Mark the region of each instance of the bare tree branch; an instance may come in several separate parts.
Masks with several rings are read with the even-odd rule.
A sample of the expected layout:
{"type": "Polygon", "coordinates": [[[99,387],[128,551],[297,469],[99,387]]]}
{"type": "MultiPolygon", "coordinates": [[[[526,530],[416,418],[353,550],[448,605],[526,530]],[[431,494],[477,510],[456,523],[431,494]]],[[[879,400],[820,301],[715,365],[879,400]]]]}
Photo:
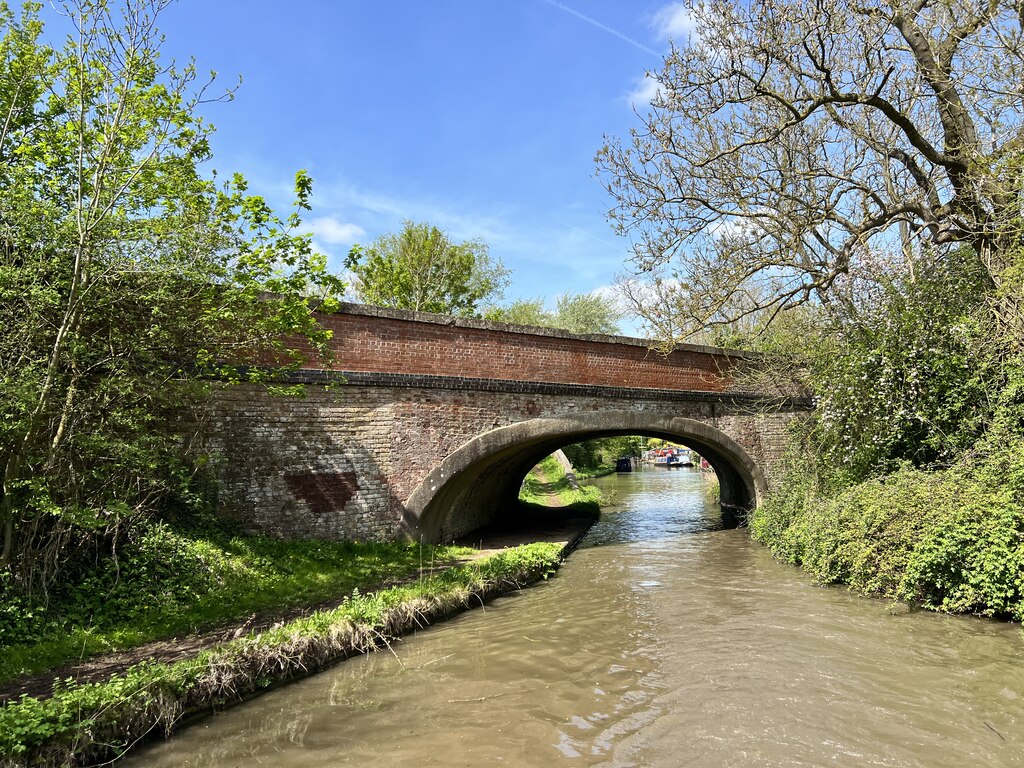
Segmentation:
{"type": "Polygon", "coordinates": [[[945,0],[939,3],[886,0],[874,6],[845,0],[821,0],[809,6],[795,0],[715,1],[690,4],[696,28],[688,45],[671,49],[657,78],[661,86],[641,127],[625,141],[609,138],[596,160],[614,204],[609,216],[619,232],[634,237],[635,266],[641,274],[671,264],[674,284],[687,287],[675,309],[686,316],[672,327],[696,330],[700,322],[723,322],[802,303],[824,301],[838,279],[884,250],[906,259],[923,247],[965,242],[986,258],[992,280],[998,282],[1005,262],[1000,255],[1019,241],[1021,180],[1014,160],[1024,146],[1024,40],[1019,3],[1008,0],[945,0]],[[754,283],[750,305],[736,306],[737,280],[754,283]]]}

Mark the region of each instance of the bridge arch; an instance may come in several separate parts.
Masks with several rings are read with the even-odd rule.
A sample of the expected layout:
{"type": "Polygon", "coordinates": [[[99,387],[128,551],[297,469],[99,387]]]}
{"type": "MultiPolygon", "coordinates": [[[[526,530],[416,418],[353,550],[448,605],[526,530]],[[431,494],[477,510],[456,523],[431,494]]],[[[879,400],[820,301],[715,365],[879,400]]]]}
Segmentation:
{"type": "Polygon", "coordinates": [[[407,536],[429,542],[447,541],[481,527],[516,505],[520,485],[527,472],[545,456],[566,445],[599,437],[641,434],[679,442],[693,448],[708,460],[718,476],[723,510],[735,514],[753,508],[766,492],[765,474],[742,447],[724,432],[701,421],[654,412],[610,410],[530,419],[488,431],[470,440],[447,457],[422,480],[405,503],[405,525],[407,536]]]}

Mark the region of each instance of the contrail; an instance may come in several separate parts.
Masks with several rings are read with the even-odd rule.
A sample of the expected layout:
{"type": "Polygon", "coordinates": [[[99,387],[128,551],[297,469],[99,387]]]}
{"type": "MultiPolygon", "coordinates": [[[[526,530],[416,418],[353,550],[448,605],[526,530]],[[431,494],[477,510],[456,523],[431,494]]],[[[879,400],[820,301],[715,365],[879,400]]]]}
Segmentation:
{"type": "Polygon", "coordinates": [[[545,0],[543,1],[570,14],[593,26],[598,28],[626,42],[643,51],[659,58],[663,55],[646,46],[634,39],[556,0],[545,0]]]}
{"type": "Polygon", "coordinates": [[[557,222],[572,230],[591,238],[600,243],[608,247],[621,251],[623,249],[614,243],[610,242],[598,237],[587,231],[572,225],[559,219],[558,218],[557,222]]]}

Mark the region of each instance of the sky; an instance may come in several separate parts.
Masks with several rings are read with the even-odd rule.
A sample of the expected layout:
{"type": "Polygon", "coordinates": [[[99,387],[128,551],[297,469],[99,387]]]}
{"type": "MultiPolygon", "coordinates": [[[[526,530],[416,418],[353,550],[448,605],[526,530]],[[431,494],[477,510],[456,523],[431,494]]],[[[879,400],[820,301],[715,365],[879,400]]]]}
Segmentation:
{"type": "Polygon", "coordinates": [[[641,122],[633,107],[645,113],[653,91],[644,71],[658,69],[671,37],[685,36],[686,18],[681,5],[654,0],[377,0],[180,0],[165,11],[159,25],[167,37],[163,55],[182,61],[193,55],[200,71],[215,70],[224,89],[241,82],[232,103],[206,105],[202,112],[216,127],[212,165],[220,175],[242,172],[252,189],[286,213],[296,169],[307,169],[314,181],[313,210],[306,218],[316,244],[339,270],[350,247],[400,228],[404,219],[434,223],[457,240],[481,238],[512,273],[506,300],[555,297],[568,291],[587,292],[608,287],[629,256],[629,242],[615,235],[605,215],[612,202],[596,177],[595,155],[607,136],[624,136],[641,122]]]}

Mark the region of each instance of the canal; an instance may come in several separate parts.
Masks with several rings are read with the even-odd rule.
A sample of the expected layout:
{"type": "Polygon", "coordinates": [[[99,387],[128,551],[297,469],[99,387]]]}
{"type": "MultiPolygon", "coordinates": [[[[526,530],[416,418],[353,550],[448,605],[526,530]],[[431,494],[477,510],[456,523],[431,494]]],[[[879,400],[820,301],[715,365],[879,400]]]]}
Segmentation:
{"type": "Polygon", "coordinates": [[[687,766],[1024,766],[1024,641],[1019,626],[931,614],[814,585],[804,572],[776,562],[742,530],[719,530],[718,506],[706,500],[699,470],[651,470],[595,480],[611,502],[580,548],[553,579],[400,641],[392,650],[356,659],[185,729],[173,740],[146,748],[125,764],[135,766],[424,766],[687,766]]]}

